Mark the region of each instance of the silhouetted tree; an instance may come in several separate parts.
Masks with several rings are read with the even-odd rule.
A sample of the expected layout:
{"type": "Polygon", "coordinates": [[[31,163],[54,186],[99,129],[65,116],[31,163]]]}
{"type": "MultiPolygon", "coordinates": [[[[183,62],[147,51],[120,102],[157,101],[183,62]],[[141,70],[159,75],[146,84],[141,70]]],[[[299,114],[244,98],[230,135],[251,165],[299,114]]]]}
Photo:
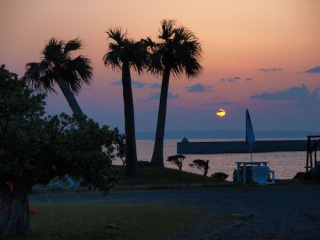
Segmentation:
{"type": "Polygon", "coordinates": [[[132,66],[141,75],[143,68],[147,67],[148,56],[148,52],[144,44],[140,41],[136,42],[131,39],[127,38],[127,32],[123,33],[120,28],[111,28],[106,32],[109,38],[115,41],[115,43],[110,42],[108,52],[103,56],[104,66],[111,66],[112,70],[121,69],[122,73],[123,96],[124,102],[125,131],[126,139],[126,174],[130,177],[135,177],[138,173],[136,145],[135,131],[134,108],[132,91],[130,69],[132,66]]]}
{"type": "Polygon", "coordinates": [[[183,162],[183,161],[185,158],[185,156],[183,155],[172,155],[174,156],[169,156],[167,159],[168,162],[170,162],[175,165],[178,166],[180,171],[182,170],[183,162]]]}
{"type": "Polygon", "coordinates": [[[198,168],[199,169],[204,173],[204,176],[207,176],[208,171],[209,167],[209,160],[205,161],[206,160],[197,159],[192,161],[194,162],[191,164],[189,164],[189,166],[198,168]]]}
{"type": "Polygon", "coordinates": [[[150,38],[143,40],[145,44],[149,46],[151,54],[148,70],[150,73],[162,76],[162,81],[160,99],[156,133],[154,148],[151,162],[153,166],[160,167],[164,167],[163,156],[163,143],[164,139],[166,115],[167,101],[167,97],[169,85],[170,75],[178,76],[185,73],[187,77],[196,77],[201,73],[202,67],[199,62],[202,53],[201,44],[193,33],[183,26],[177,26],[175,20],[163,20],[161,23],[161,29],[158,36],[159,42],[157,43],[153,42],[150,38]]]}
{"type": "Polygon", "coordinates": [[[25,76],[29,86],[41,93],[49,93],[56,92],[54,89],[54,84],[57,83],[68,102],[69,105],[74,113],[78,113],[82,114],[82,111],[74,96],[78,94],[83,84],[89,85],[91,82],[93,68],[91,66],[91,61],[87,58],[81,55],[74,58],[72,53],[75,51],[80,50],[82,46],[82,42],[78,38],[71,40],[66,43],[63,41],[59,41],[55,38],[51,38],[42,51],[42,61],[38,63],[34,62],[27,63],[25,76]]]}
{"type": "Polygon", "coordinates": [[[111,168],[118,144],[123,145],[123,136],[119,134],[118,129],[111,130],[108,126],[100,126],[92,120],[85,120],[87,124],[80,124],[79,118],[86,118],[83,114],[72,117],[65,114],[44,117],[45,94],[35,94],[26,84],[24,79],[18,79],[16,74],[11,73],[1,65],[0,72],[0,179],[0,238],[12,237],[21,234],[25,234],[30,231],[30,219],[28,203],[28,196],[35,184],[47,185],[55,177],[62,177],[67,174],[76,179],[83,179],[80,185],[101,190],[105,195],[111,189],[118,180],[118,173],[111,168]],[[100,150],[103,145],[104,152],[100,150]]]}

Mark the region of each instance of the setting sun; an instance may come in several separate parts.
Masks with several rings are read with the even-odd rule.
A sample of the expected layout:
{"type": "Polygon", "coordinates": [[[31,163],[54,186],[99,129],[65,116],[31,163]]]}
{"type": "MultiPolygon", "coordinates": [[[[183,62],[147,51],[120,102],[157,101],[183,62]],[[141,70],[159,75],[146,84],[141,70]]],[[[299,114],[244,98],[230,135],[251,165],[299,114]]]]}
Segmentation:
{"type": "Polygon", "coordinates": [[[220,111],[216,112],[216,115],[222,118],[223,117],[227,114],[226,113],[224,109],[220,109],[218,110],[220,111]]]}

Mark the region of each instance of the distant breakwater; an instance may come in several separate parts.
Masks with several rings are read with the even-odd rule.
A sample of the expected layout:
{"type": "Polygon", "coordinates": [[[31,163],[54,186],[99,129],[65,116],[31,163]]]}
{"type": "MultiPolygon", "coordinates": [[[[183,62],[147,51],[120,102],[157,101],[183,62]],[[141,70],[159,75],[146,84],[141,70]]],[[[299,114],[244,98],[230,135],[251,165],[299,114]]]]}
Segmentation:
{"type": "MultiPolygon", "coordinates": [[[[177,154],[212,154],[235,153],[246,153],[250,152],[248,144],[244,141],[237,141],[215,142],[189,142],[185,137],[182,141],[177,143],[177,154]]],[[[257,141],[251,145],[253,153],[266,152],[277,152],[300,151],[307,151],[307,140],[267,140],[265,141],[257,141]]]]}

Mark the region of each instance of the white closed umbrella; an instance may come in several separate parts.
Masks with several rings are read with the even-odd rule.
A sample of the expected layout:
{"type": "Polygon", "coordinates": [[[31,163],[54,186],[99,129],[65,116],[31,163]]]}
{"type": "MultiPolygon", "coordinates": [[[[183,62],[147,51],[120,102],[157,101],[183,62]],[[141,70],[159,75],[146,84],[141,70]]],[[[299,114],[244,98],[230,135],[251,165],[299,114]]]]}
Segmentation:
{"type": "Polygon", "coordinates": [[[246,111],[246,142],[249,144],[250,148],[250,153],[251,163],[252,161],[252,149],[251,145],[255,142],[255,139],[253,130],[251,121],[248,109],[246,111]]]}

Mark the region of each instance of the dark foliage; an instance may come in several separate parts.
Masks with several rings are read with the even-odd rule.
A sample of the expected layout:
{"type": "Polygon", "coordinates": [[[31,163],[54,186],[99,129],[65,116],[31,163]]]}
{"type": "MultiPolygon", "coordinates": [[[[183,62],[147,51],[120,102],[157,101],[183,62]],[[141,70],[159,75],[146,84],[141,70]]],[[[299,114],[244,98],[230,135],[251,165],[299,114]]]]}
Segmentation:
{"type": "Polygon", "coordinates": [[[111,130],[108,126],[102,126],[90,119],[86,119],[84,115],[69,116],[65,114],[44,117],[44,94],[35,94],[26,84],[24,79],[18,79],[17,75],[9,72],[1,65],[0,72],[0,173],[0,206],[4,206],[0,212],[0,237],[14,236],[18,234],[26,234],[29,230],[30,220],[28,206],[28,196],[34,184],[46,185],[55,177],[62,177],[67,174],[76,179],[83,179],[81,185],[89,188],[98,189],[105,195],[113,187],[118,180],[118,174],[112,167],[112,161],[117,154],[116,149],[124,145],[123,140],[124,136],[120,135],[118,129],[111,130]]]}
{"type": "Polygon", "coordinates": [[[229,175],[225,173],[221,172],[218,172],[211,175],[211,177],[215,179],[222,180],[224,181],[229,175]]]}

